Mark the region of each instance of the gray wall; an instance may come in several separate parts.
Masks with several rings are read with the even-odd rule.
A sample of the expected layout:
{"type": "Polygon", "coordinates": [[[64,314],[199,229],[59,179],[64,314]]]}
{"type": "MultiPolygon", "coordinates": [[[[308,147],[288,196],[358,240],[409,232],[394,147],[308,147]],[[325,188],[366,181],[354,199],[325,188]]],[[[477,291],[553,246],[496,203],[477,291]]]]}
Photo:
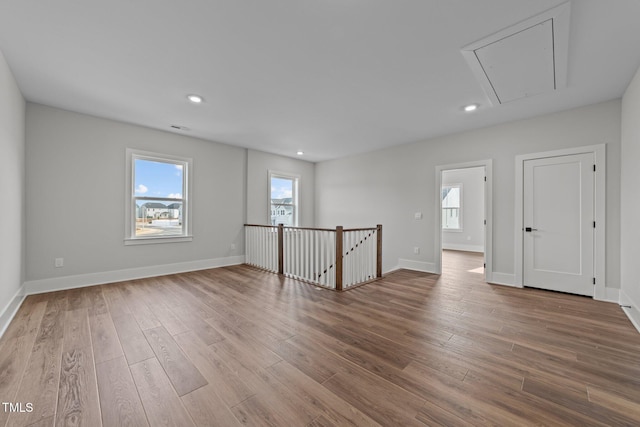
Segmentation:
{"type": "MultiPolygon", "coordinates": [[[[13,298],[21,288],[25,275],[25,248],[24,241],[25,227],[24,220],[25,202],[24,198],[25,190],[25,102],[19,90],[12,74],[1,52],[0,53],[0,194],[2,194],[2,213],[0,223],[0,321],[5,312],[13,310],[13,298]]],[[[0,322],[0,334],[4,323],[0,322]]]]}
{"type": "Polygon", "coordinates": [[[26,281],[35,280],[230,257],[244,254],[243,222],[245,211],[246,150],[230,146],[66,111],[36,104],[27,103],[26,157],[27,173],[26,191],[27,257],[26,281]],[[193,158],[192,207],[193,242],[124,246],[125,154],[126,147],[193,158]],[[64,257],[64,268],[54,268],[55,257],[64,257]]]}
{"type": "MultiPolygon", "coordinates": [[[[607,143],[607,287],[620,287],[620,138],[621,102],[617,100],[568,111],[316,164],[130,125],[29,103],[26,108],[26,186],[24,182],[24,102],[4,61],[0,61],[0,129],[2,185],[9,213],[18,227],[2,225],[3,241],[0,296],[4,302],[18,291],[22,281],[35,280],[173,263],[222,258],[244,254],[242,222],[266,222],[268,169],[301,174],[301,225],[322,227],[384,225],[384,271],[396,267],[400,259],[434,262],[435,204],[435,166],[494,158],[494,272],[513,275],[514,156],[521,154],[603,143],[607,143]],[[194,157],[194,199],[193,242],[124,247],[124,160],[126,147],[194,157]],[[23,258],[24,196],[26,193],[26,273],[23,258]],[[65,257],[65,268],[54,269],[55,257],[65,257]],[[423,212],[423,220],[414,220],[414,212],[423,212]],[[412,254],[415,246],[422,248],[419,255],[412,254]]],[[[638,177],[636,162],[640,157],[638,150],[639,79],[637,75],[624,98],[624,194],[622,218],[629,223],[638,216],[640,209],[633,196],[638,177]]],[[[636,235],[630,234],[623,242],[625,284],[623,290],[638,302],[640,293],[636,235]]]]}
{"type": "Polygon", "coordinates": [[[315,164],[297,159],[279,156],[254,150],[248,150],[247,157],[247,222],[254,224],[270,224],[269,201],[269,189],[268,174],[269,170],[288,173],[300,176],[299,183],[299,226],[308,227],[314,227],[314,200],[315,178],[315,164]]]}
{"type": "Polygon", "coordinates": [[[443,171],[442,180],[442,185],[453,184],[462,184],[462,207],[461,214],[463,231],[442,230],[442,245],[443,249],[448,249],[484,252],[484,179],[485,173],[483,167],[469,168],[443,171]]]}
{"type": "Polygon", "coordinates": [[[620,277],[620,99],[608,102],[473,131],[436,138],[430,140],[316,164],[316,222],[318,226],[331,226],[337,224],[348,226],[364,226],[380,223],[384,225],[383,260],[384,271],[388,271],[398,265],[400,259],[434,263],[435,203],[435,166],[460,163],[492,158],[494,175],[493,198],[494,225],[493,240],[493,272],[514,275],[514,199],[515,155],[597,144],[607,143],[607,286],[619,289],[620,277]],[[414,220],[414,212],[424,212],[423,220],[414,220]],[[422,248],[420,255],[414,255],[413,250],[416,246],[422,248]]]}
{"type": "Polygon", "coordinates": [[[622,164],[621,187],[621,226],[624,231],[621,241],[621,276],[623,297],[634,304],[636,312],[640,309],[640,231],[637,222],[640,218],[640,193],[639,189],[640,181],[640,69],[639,69],[624,95],[622,102],[622,164]]]}

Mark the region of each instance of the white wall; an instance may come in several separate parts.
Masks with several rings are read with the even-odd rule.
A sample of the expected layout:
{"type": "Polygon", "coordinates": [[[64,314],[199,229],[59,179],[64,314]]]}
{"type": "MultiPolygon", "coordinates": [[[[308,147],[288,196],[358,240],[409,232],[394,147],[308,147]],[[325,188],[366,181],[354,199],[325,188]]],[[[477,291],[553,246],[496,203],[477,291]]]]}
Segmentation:
{"type": "Polygon", "coordinates": [[[256,224],[270,224],[269,201],[269,187],[268,174],[269,170],[288,173],[300,176],[299,183],[299,226],[308,227],[314,227],[315,164],[302,160],[280,156],[253,150],[248,150],[247,157],[247,223],[256,224]]]}
{"type": "Polygon", "coordinates": [[[493,272],[501,274],[504,279],[514,276],[514,199],[515,155],[565,148],[607,143],[607,286],[619,289],[620,277],[620,99],[577,109],[429,140],[316,164],[316,222],[318,226],[331,226],[337,224],[348,226],[365,226],[383,223],[383,269],[387,271],[397,266],[401,259],[431,264],[435,262],[434,234],[436,230],[434,216],[436,199],[435,188],[435,166],[493,158],[494,185],[493,194],[494,227],[493,238],[493,272]],[[423,212],[423,220],[414,220],[414,212],[423,212]],[[422,248],[419,255],[413,255],[413,246],[422,248]]]}
{"type": "Polygon", "coordinates": [[[633,304],[638,323],[640,328],[640,316],[638,312],[640,308],[640,230],[637,223],[640,217],[640,68],[626,91],[622,101],[622,147],[621,202],[621,226],[623,231],[621,239],[621,285],[622,294],[621,302],[633,304]]]}
{"type": "Polygon", "coordinates": [[[78,286],[90,283],[110,281],[135,275],[141,276],[181,269],[195,269],[226,261],[232,262],[244,253],[243,225],[245,210],[246,150],[239,148],[180,135],[70,112],[55,108],[27,103],[26,160],[27,252],[26,285],[27,291],[40,291],[50,287],[78,286]],[[193,158],[192,207],[193,242],[125,246],[124,206],[125,194],[125,148],[131,148],[193,158]],[[54,268],[55,257],[64,257],[64,268],[54,268]]]}
{"type": "Polygon", "coordinates": [[[447,170],[443,171],[442,176],[442,186],[450,184],[462,184],[462,207],[461,211],[462,221],[462,230],[443,230],[442,235],[442,245],[443,249],[448,249],[480,252],[484,252],[484,178],[485,174],[483,166],[465,169],[447,170]]]}
{"type": "Polygon", "coordinates": [[[24,217],[25,161],[25,102],[1,51],[0,54],[0,192],[3,206],[0,224],[0,335],[18,304],[25,273],[24,217]]]}

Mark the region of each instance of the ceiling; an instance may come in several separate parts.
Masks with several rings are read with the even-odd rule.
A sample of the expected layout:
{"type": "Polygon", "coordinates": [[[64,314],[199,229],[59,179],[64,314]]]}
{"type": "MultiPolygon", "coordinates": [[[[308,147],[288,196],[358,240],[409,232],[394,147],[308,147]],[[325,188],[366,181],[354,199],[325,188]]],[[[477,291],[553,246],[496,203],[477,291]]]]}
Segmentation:
{"type": "Polygon", "coordinates": [[[621,97],[640,63],[640,0],[575,0],[571,2],[566,87],[503,104],[493,104],[461,53],[462,48],[564,2],[559,0],[192,0],[182,2],[166,0],[55,0],[1,0],[0,5],[0,47],[27,101],[234,145],[295,157],[298,150],[304,151],[303,160],[321,161],[586,105],[621,97]],[[190,104],[185,95],[196,93],[206,98],[201,105],[190,104]],[[464,113],[461,107],[472,102],[481,105],[475,113],[464,113]],[[184,126],[189,130],[174,130],[170,125],[184,126]]]}

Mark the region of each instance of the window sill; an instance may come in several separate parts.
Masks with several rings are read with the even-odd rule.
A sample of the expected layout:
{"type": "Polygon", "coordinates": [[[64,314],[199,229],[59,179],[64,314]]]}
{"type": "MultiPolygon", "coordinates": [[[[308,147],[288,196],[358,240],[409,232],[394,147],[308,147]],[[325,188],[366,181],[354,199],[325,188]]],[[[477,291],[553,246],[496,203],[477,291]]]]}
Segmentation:
{"type": "Polygon", "coordinates": [[[193,236],[169,236],[167,237],[160,237],[128,238],[124,240],[124,245],[142,245],[153,244],[170,243],[189,242],[193,240],[193,236]]]}
{"type": "Polygon", "coordinates": [[[460,233],[464,231],[462,228],[456,229],[447,229],[443,228],[443,232],[449,232],[460,233]]]}

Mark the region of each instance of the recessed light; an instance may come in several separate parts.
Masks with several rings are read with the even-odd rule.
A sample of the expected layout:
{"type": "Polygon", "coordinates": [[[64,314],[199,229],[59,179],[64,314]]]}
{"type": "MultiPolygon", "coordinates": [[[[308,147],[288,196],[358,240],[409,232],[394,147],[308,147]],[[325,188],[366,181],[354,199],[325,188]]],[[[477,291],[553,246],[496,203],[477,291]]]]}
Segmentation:
{"type": "Polygon", "coordinates": [[[297,151],[297,152],[296,154],[300,156],[304,155],[304,152],[302,151],[297,151]]]}
{"type": "Polygon", "coordinates": [[[193,94],[189,95],[187,97],[188,100],[194,103],[202,103],[204,100],[201,96],[193,94]]]}
{"type": "Polygon", "coordinates": [[[469,104],[464,107],[464,111],[467,112],[472,112],[478,109],[478,104],[469,104]]]}

